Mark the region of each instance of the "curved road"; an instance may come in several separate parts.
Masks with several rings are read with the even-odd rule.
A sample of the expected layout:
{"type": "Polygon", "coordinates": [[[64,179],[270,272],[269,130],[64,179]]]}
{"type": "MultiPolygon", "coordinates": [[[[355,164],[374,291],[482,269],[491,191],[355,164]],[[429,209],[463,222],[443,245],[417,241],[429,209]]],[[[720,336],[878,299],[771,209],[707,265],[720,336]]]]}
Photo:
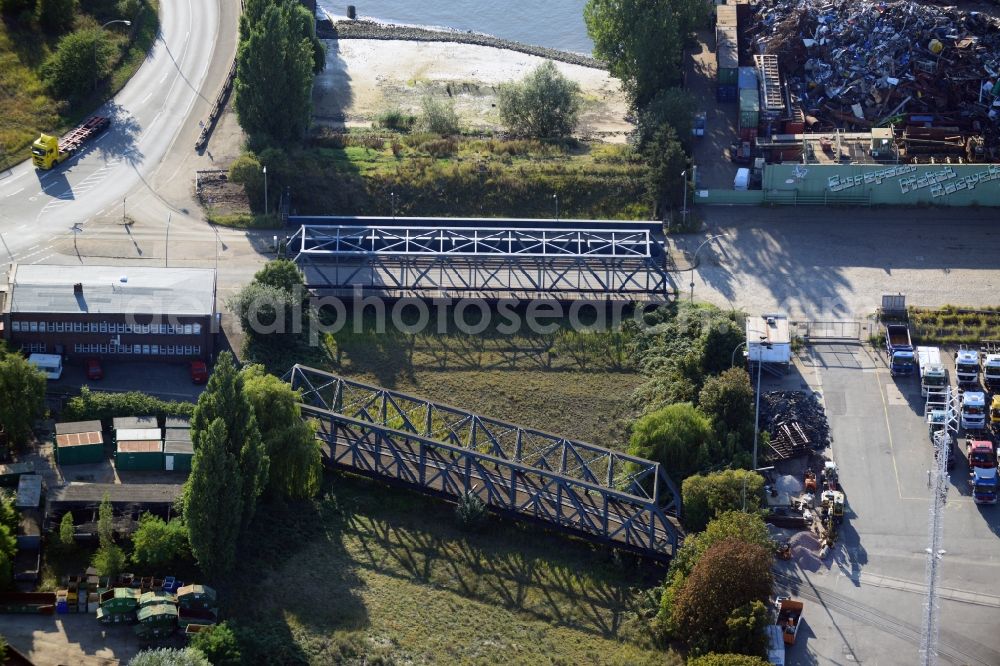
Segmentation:
{"type": "Polygon", "coordinates": [[[177,216],[185,212],[159,199],[154,183],[167,184],[176,177],[190,184],[190,172],[179,173],[184,159],[192,154],[199,118],[206,118],[235,52],[237,2],[233,0],[169,0],[160,4],[161,33],[145,63],[117,96],[96,112],[112,117],[111,129],[69,161],[48,172],[36,171],[29,161],[0,173],[0,231],[8,249],[0,248],[0,261],[38,262],[72,244],[71,226],[104,216],[121,219],[126,203],[129,217],[163,220],[171,209],[177,216]]]}

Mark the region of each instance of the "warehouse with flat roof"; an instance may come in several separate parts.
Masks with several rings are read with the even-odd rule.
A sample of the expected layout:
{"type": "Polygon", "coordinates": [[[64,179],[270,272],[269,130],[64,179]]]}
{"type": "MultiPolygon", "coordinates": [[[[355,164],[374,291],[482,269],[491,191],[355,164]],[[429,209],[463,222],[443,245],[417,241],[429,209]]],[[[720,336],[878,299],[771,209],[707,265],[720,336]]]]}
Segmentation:
{"type": "Polygon", "coordinates": [[[12,264],[5,290],[1,293],[3,334],[12,348],[28,353],[60,354],[68,359],[101,358],[132,358],[144,360],[185,360],[210,358],[214,351],[216,283],[214,269],[189,268],[29,265],[12,264]]]}

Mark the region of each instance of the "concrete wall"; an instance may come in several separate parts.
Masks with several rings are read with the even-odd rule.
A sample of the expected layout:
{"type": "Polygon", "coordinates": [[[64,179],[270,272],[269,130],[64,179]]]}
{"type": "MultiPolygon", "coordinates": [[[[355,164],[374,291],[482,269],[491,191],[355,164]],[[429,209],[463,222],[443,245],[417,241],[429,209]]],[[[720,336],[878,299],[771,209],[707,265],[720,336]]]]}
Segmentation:
{"type": "Polygon", "coordinates": [[[927,204],[951,206],[1000,206],[1000,164],[870,165],[817,165],[781,164],[765,166],[763,181],[765,200],[777,202],[803,202],[813,200],[819,203],[855,202],[867,199],[871,205],[904,205],[927,204]]]}

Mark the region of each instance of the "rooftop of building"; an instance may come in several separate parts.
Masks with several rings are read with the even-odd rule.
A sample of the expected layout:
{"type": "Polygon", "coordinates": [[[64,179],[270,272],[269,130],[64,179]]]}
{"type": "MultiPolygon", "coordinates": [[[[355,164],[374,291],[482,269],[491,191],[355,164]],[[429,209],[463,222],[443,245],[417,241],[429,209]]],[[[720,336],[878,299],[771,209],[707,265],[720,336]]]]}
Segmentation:
{"type": "Polygon", "coordinates": [[[191,268],[34,265],[15,264],[10,273],[9,297],[4,308],[11,313],[138,314],[186,315],[213,315],[215,298],[215,278],[213,269],[191,268]]]}

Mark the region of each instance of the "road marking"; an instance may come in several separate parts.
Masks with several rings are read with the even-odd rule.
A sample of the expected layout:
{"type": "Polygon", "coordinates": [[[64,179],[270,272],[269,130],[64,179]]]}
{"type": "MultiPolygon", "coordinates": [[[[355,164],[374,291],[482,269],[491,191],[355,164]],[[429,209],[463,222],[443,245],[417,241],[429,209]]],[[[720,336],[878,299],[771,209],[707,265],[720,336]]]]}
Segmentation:
{"type": "Polygon", "coordinates": [[[13,196],[23,191],[24,191],[25,187],[23,187],[19,189],[6,195],[5,194],[5,198],[13,196]]]}
{"type": "Polygon", "coordinates": [[[890,450],[890,455],[892,462],[897,488],[898,497],[902,499],[901,485],[898,472],[898,469],[895,458],[891,426],[888,414],[888,406],[880,378],[880,373],[877,368],[874,374],[883,406],[883,413],[887,429],[887,433],[890,450]]]}
{"type": "Polygon", "coordinates": [[[140,103],[140,104],[144,104],[151,98],[152,94],[153,93],[150,93],[146,95],[140,103]]]}

